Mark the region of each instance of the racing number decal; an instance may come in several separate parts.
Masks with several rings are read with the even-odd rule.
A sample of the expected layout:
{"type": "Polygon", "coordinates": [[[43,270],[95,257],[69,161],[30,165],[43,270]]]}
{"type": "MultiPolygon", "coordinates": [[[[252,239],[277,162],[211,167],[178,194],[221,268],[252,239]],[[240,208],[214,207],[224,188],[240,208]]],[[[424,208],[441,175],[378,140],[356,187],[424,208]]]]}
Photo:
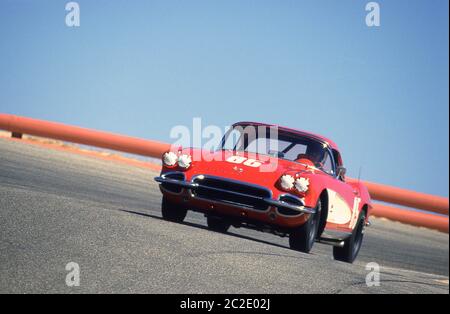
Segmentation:
{"type": "Polygon", "coordinates": [[[261,162],[258,161],[253,159],[247,159],[243,164],[250,167],[254,167],[256,168],[261,166],[261,162]]]}
{"type": "Polygon", "coordinates": [[[247,166],[256,168],[261,166],[262,164],[261,162],[254,159],[247,159],[246,157],[240,156],[231,156],[225,161],[232,163],[238,164],[242,164],[242,163],[247,166]]]}
{"type": "Polygon", "coordinates": [[[240,156],[230,156],[226,161],[231,163],[240,164],[246,160],[247,158],[240,156]]]}

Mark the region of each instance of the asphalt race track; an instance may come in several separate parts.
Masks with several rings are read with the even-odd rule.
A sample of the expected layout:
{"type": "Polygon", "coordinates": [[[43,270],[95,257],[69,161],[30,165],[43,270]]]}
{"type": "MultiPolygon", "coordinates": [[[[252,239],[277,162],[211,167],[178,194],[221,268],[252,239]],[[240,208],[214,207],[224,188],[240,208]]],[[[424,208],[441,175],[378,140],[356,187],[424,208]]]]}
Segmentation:
{"type": "Polygon", "coordinates": [[[365,242],[359,258],[353,265],[333,261],[330,246],[317,243],[311,254],[304,254],[288,249],[288,239],[248,230],[231,228],[227,235],[206,230],[204,216],[190,213],[185,224],[168,223],[160,218],[161,195],[153,178],[157,174],[152,171],[127,165],[4,139],[0,139],[0,293],[445,293],[449,293],[448,279],[449,269],[449,238],[447,234],[407,226],[377,219],[372,220],[373,225],[366,232],[365,242]],[[64,267],[70,262],[79,263],[81,278],[80,287],[68,287],[65,282],[67,272],[64,267]],[[369,261],[381,265],[380,286],[367,287],[366,282],[366,265],[369,261]]]}

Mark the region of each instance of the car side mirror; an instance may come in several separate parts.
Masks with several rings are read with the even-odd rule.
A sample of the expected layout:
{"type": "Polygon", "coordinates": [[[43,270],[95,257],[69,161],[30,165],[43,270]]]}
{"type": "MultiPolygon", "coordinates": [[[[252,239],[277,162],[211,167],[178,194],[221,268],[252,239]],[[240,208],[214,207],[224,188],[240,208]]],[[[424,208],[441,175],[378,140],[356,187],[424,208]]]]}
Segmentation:
{"type": "Polygon", "coordinates": [[[337,177],[341,179],[341,180],[345,180],[345,177],[347,169],[345,167],[341,166],[337,167],[337,177]]]}

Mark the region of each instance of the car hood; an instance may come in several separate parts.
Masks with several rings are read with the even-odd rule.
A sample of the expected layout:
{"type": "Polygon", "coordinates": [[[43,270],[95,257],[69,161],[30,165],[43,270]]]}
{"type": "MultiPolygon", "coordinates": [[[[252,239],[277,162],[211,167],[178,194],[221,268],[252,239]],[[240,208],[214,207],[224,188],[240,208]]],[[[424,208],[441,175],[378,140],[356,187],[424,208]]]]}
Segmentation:
{"type": "Polygon", "coordinates": [[[193,157],[192,165],[186,173],[187,179],[191,179],[193,176],[201,174],[227,178],[266,186],[273,186],[282,175],[288,173],[294,174],[300,172],[307,172],[312,174],[317,173],[323,173],[312,167],[295,162],[265,155],[242,152],[224,151],[220,151],[207,154],[203,153],[203,158],[199,158],[201,151],[191,151],[189,152],[193,157]]]}

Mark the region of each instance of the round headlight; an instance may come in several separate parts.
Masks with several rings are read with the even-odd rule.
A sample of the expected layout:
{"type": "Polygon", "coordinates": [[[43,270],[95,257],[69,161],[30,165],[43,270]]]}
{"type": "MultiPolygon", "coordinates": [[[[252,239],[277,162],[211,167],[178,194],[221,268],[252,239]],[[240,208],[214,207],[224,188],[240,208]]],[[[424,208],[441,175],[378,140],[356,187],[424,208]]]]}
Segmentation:
{"type": "Polygon", "coordinates": [[[183,154],[178,157],[178,163],[179,167],[187,169],[185,168],[187,168],[191,165],[192,161],[192,157],[186,154],[183,154]]]}
{"type": "Polygon", "coordinates": [[[176,154],[172,152],[166,152],[163,156],[163,161],[164,165],[168,166],[170,167],[175,165],[177,161],[178,157],[177,154],[176,154]]]}
{"type": "Polygon", "coordinates": [[[290,175],[283,175],[280,179],[280,184],[283,189],[288,190],[292,189],[294,186],[295,178],[290,175]]]}
{"type": "Polygon", "coordinates": [[[308,191],[310,182],[309,179],[309,178],[300,177],[295,180],[295,187],[299,192],[304,193],[308,191]]]}

